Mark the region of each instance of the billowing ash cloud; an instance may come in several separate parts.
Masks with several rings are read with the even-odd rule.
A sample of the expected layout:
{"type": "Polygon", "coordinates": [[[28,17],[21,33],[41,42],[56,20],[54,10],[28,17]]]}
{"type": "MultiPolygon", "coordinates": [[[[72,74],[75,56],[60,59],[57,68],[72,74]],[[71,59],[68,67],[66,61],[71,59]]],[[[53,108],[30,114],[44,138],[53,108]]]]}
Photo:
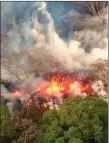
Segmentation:
{"type": "MultiPolygon", "coordinates": [[[[93,62],[99,58],[108,59],[108,53],[107,55],[108,50],[107,27],[107,11],[98,17],[94,17],[86,15],[77,14],[76,17],[81,18],[75,22],[78,22],[78,29],[72,32],[73,36],[68,45],[57,33],[54,25],[54,21],[51,15],[47,10],[47,4],[44,2],[36,2],[34,6],[30,2],[31,6],[29,14],[26,8],[27,16],[21,21],[20,19],[18,24],[14,16],[12,22],[10,26],[8,24],[8,29],[9,30],[5,29],[5,33],[2,34],[2,69],[8,70],[8,73],[14,75],[18,79],[22,81],[28,77],[32,73],[36,72],[41,73],[59,70],[66,70],[71,71],[75,69],[79,69],[86,68],[93,62]],[[97,23],[99,28],[94,28],[98,26],[97,23]],[[80,24],[80,20],[82,21],[80,24]]],[[[65,16],[66,19],[68,19],[75,15],[73,11],[71,12],[74,14],[68,13],[72,16],[65,16]]],[[[6,15],[7,12],[5,11],[5,16],[9,19],[8,15],[6,15]]],[[[71,23],[70,27],[73,25],[71,23]]]]}

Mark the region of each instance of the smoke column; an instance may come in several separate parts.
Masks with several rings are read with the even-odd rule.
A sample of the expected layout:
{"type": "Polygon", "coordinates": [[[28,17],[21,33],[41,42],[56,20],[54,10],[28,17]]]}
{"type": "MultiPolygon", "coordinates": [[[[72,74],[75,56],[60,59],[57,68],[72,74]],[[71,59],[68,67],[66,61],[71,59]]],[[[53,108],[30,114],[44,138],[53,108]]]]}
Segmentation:
{"type": "Polygon", "coordinates": [[[55,26],[54,20],[52,16],[48,10],[48,6],[46,2],[40,2],[32,3],[24,2],[20,8],[21,3],[17,3],[2,3],[1,24],[2,29],[1,34],[2,38],[1,49],[2,54],[1,55],[2,70],[7,72],[2,72],[2,76],[10,80],[17,78],[21,83],[22,87],[27,87],[24,83],[32,74],[37,72],[42,74],[48,72],[53,72],[58,70],[63,71],[71,71],[83,69],[87,69],[91,63],[95,62],[99,58],[108,60],[108,35],[107,30],[108,24],[107,19],[108,21],[108,15],[107,8],[105,8],[103,13],[98,16],[92,16],[87,13],[80,13],[74,9],[66,13],[62,18],[64,24],[57,28],[55,26]],[[68,29],[65,29],[65,24],[73,30],[70,30],[70,40],[66,42],[63,38],[62,34],[68,29]],[[75,24],[78,26],[74,29],[75,24]],[[12,14],[15,12],[15,15],[12,14]]]}

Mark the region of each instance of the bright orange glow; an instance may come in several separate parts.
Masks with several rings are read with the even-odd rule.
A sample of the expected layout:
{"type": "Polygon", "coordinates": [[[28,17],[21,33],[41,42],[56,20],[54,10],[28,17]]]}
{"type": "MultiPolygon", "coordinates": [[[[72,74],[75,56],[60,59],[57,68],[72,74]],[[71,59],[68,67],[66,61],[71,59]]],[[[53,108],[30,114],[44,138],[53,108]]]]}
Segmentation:
{"type": "Polygon", "coordinates": [[[42,89],[38,88],[37,87],[36,91],[40,91],[42,89]]]}
{"type": "Polygon", "coordinates": [[[65,94],[69,94],[69,92],[73,94],[74,94],[79,92],[84,93],[82,92],[87,93],[88,89],[87,83],[86,85],[82,83],[82,80],[76,80],[73,78],[68,77],[70,76],[65,77],[61,74],[58,74],[54,76],[49,76],[48,79],[49,84],[44,86],[43,87],[43,83],[41,84],[40,85],[35,91],[37,92],[41,92],[39,93],[46,98],[46,97],[57,96],[55,97],[60,96],[65,94]],[[58,94],[61,93],[63,94],[58,94]]]}
{"type": "Polygon", "coordinates": [[[72,89],[74,89],[76,86],[74,84],[70,84],[69,88],[72,89]]]}
{"type": "MultiPolygon", "coordinates": [[[[37,93],[44,97],[45,98],[58,97],[62,97],[63,95],[67,95],[67,97],[70,93],[70,95],[74,95],[80,93],[86,93],[87,95],[89,89],[89,85],[86,83],[85,83],[80,79],[75,79],[75,77],[70,78],[72,77],[66,76],[66,77],[61,74],[58,74],[54,76],[50,76],[47,78],[47,82],[43,81],[41,81],[39,86],[35,89],[34,88],[31,92],[31,94],[37,94],[37,93]]],[[[25,94],[23,90],[18,91],[18,90],[15,91],[10,94],[14,96],[16,97],[23,96],[25,95],[25,94]]],[[[32,104],[32,100],[29,100],[28,103],[28,105],[32,104]]]]}
{"type": "Polygon", "coordinates": [[[59,92],[64,90],[64,88],[59,85],[61,84],[57,84],[59,83],[53,81],[52,83],[51,81],[51,84],[46,90],[47,93],[50,94],[54,92],[59,92]]]}

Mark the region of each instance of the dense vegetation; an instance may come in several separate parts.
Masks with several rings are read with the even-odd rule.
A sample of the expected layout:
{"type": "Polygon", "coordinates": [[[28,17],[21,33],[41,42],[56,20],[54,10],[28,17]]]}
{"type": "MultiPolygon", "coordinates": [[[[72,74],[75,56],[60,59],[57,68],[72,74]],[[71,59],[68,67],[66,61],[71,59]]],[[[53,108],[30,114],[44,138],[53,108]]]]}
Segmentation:
{"type": "Polygon", "coordinates": [[[1,107],[1,137],[7,139],[8,139],[9,142],[14,143],[67,143],[89,143],[93,142],[98,143],[107,143],[108,133],[108,104],[104,101],[102,99],[91,97],[84,97],[86,98],[78,97],[71,97],[67,99],[66,99],[63,105],[61,105],[59,110],[46,110],[46,111],[39,109],[32,105],[32,106],[27,109],[29,110],[22,109],[22,112],[18,113],[14,113],[12,114],[10,113],[8,108],[6,107],[1,107]],[[40,110],[41,110],[41,114],[39,114],[40,110]]]}

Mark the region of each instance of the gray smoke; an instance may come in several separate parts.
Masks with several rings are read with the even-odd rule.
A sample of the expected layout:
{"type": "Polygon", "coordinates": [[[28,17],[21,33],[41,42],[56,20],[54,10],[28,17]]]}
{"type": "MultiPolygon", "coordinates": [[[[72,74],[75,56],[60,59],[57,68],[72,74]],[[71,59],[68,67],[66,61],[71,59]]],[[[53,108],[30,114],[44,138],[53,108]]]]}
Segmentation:
{"type": "Polygon", "coordinates": [[[62,40],[57,33],[54,26],[54,22],[50,14],[46,9],[46,2],[36,2],[36,8],[33,12],[32,16],[25,21],[19,26],[14,23],[12,27],[7,33],[7,39],[4,38],[2,42],[2,65],[3,69],[7,70],[21,80],[26,79],[30,73],[35,72],[43,73],[44,72],[56,71],[58,69],[63,70],[67,70],[71,71],[75,69],[79,69],[88,67],[91,63],[95,61],[99,58],[107,59],[108,57],[107,53],[108,49],[107,28],[107,7],[104,13],[98,17],[94,16],[84,15],[83,17],[79,14],[72,11],[72,15],[70,12],[65,17],[69,19],[73,16],[77,17],[76,19],[80,17],[81,22],[82,23],[78,22],[80,30],[74,32],[73,40],[70,40],[69,44],[62,40]],[[40,20],[39,18],[40,15],[40,20]]]}
{"type": "MultiPolygon", "coordinates": [[[[51,15],[47,10],[47,6],[45,2],[36,2],[34,6],[31,9],[31,13],[29,16],[27,10],[27,17],[21,21],[16,22],[16,17],[11,17],[7,13],[6,9],[2,9],[2,24],[1,25],[3,29],[2,30],[1,57],[2,77],[6,79],[13,80],[17,80],[21,83],[20,86],[24,89],[29,91],[37,85],[40,78],[34,78],[34,73],[38,73],[42,74],[48,72],[53,72],[58,70],[65,71],[71,71],[83,69],[87,69],[91,63],[95,62],[98,58],[104,59],[108,59],[108,37],[107,39],[108,33],[107,31],[108,27],[108,13],[106,8],[102,14],[98,16],[91,16],[87,14],[82,15],[73,11],[68,12],[64,17],[64,23],[70,27],[70,34],[72,34],[72,38],[68,43],[63,40],[59,35],[55,28],[53,19],[51,15]],[[70,19],[72,18],[75,20],[74,23],[77,24],[77,29],[73,29],[74,25],[73,24],[73,20],[70,19]],[[6,15],[6,19],[3,19],[4,13],[6,15]],[[11,23],[7,26],[6,23],[11,23]]],[[[27,99],[30,97],[26,95],[27,99]]],[[[21,97],[19,94],[17,97],[21,97]]],[[[22,101],[25,99],[23,97],[22,101]]],[[[12,95],[7,95],[10,96],[12,95]]]]}

